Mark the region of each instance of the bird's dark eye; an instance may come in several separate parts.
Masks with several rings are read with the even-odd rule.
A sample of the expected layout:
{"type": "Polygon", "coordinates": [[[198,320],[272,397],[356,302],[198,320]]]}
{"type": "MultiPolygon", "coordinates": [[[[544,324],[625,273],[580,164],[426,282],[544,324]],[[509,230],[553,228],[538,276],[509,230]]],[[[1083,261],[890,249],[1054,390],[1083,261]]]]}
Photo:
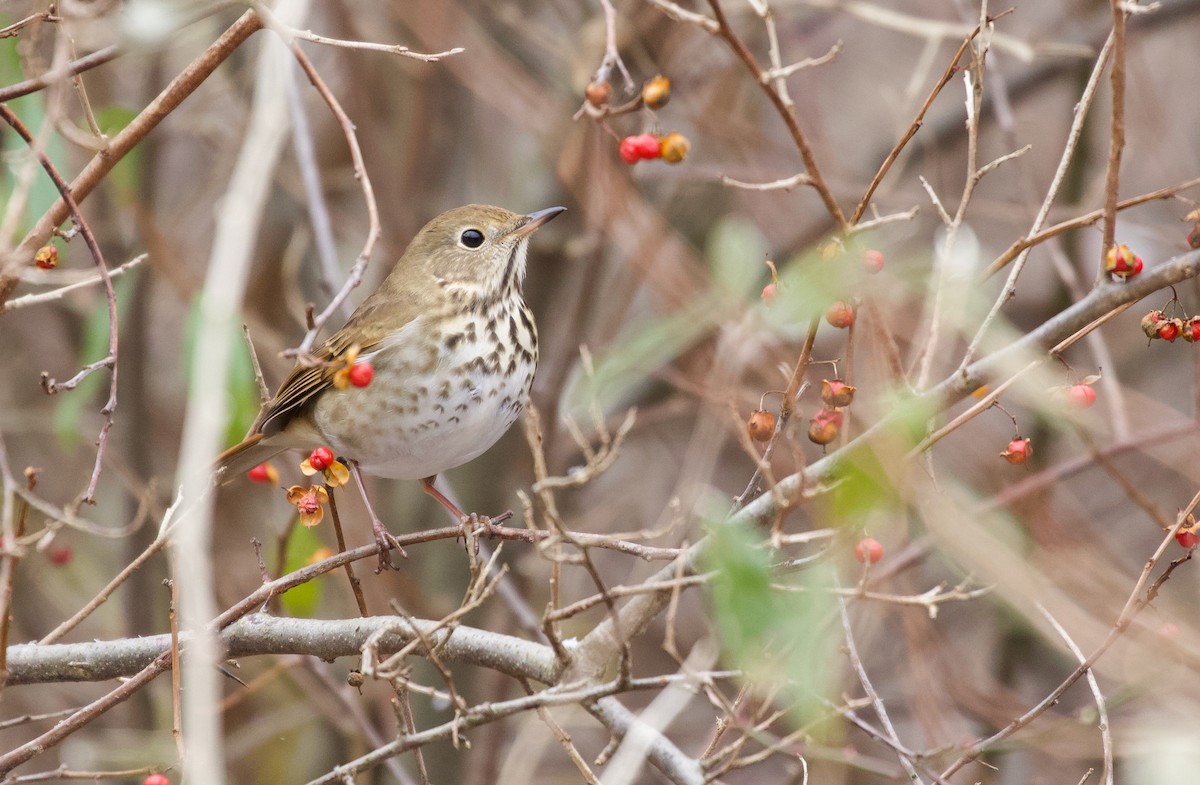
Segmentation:
{"type": "Polygon", "coordinates": [[[463,231],[460,237],[461,244],[467,248],[472,249],[477,249],[482,245],[485,239],[483,233],[476,229],[468,229],[463,231]]]}

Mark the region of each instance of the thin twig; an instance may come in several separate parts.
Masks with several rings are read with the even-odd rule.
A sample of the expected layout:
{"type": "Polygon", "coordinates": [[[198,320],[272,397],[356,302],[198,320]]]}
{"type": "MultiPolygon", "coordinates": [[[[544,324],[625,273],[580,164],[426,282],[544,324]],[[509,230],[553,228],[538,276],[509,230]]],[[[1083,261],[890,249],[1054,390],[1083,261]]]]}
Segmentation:
{"type": "Polygon", "coordinates": [[[359,181],[368,215],[368,230],[363,246],[342,287],[322,311],[314,315],[310,328],[295,353],[302,356],[310,351],[324,325],[347,298],[352,290],[360,284],[375,245],[381,233],[381,225],[374,191],[363,160],[362,153],[354,125],[335,96],[313,66],[310,60],[297,43],[291,29],[279,22],[274,13],[262,4],[256,4],[256,11],[288,46],[296,60],[331,111],[343,132],[351,157],[355,177],[359,181]]]}
{"type": "MultiPolygon", "coordinates": [[[[44,292],[30,294],[15,298],[0,307],[0,314],[26,307],[60,300],[69,292],[88,287],[104,280],[102,274],[95,274],[78,281],[44,292]]],[[[114,279],[127,272],[148,259],[150,255],[143,253],[109,271],[109,278],[114,279]]]]}
{"type": "Polygon", "coordinates": [[[850,226],[836,200],[829,189],[822,176],[814,154],[805,135],[800,127],[794,111],[787,104],[769,79],[764,78],[764,73],[754,56],[733,30],[724,13],[719,0],[708,0],[719,28],[715,33],[725,41],[743,63],[763,90],[783,121],[805,165],[805,169],[831,218],[842,232],[850,226]]]}
{"type": "MultiPolygon", "coordinates": [[[[846,650],[852,666],[884,729],[889,737],[899,745],[901,743],[882,700],[874,688],[858,653],[844,598],[839,596],[837,602],[846,645],[846,650]]],[[[924,783],[908,755],[898,753],[899,761],[907,774],[910,782],[924,783]]]]}
{"type": "Polygon", "coordinates": [[[1103,236],[1097,273],[1097,281],[1104,276],[1104,261],[1106,253],[1115,245],[1116,216],[1119,195],[1120,167],[1125,140],[1124,119],[1126,75],[1126,22],[1128,13],[1125,9],[1123,0],[1110,0],[1113,23],[1110,81],[1112,94],[1111,99],[1110,140],[1105,181],[1105,196],[1103,226],[1103,236]]]}
{"type": "MultiPolygon", "coordinates": [[[[109,397],[100,410],[104,418],[98,438],[96,456],[89,482],[81,498],[81,503],[94,504],[105,452],[117,405],[118,375],[118,317],[115,293],[108,268],[97,240],[89,225],[84,219],[70,188],[46,155],[40,151],[35,151],[39,161],[58,191],[91,254],[104,286],[108,310],[108,356],[104,362],[110,369],[109,397]]],[[[0,115],[21,137],[29,145],[34,146],[33,137],[21,121],[4,103],[0,103],[0,115]]]]}
{"type": "MultiPolygon", "coordinates": [[[[1102,774],[1105,785],[1113,785],[1113,745],[1106,701],[1101,691],[1093,669],[1088,667],[1086,677],[1097,707],[1098,725],[1101,735],[1103,754],[1103,767],[1102,774]]],[[[1057,620],[1041,603],[1037,603],[1036,608],[1061,637],[1068,648],[1082,664],[1085,660],[1085,656],[1066,630],[1057,620]]]]}
{"type": "MultiPolygon", "coordinates": [[[[1092,72],[1074,111],[1074,118],[1054,176],[1028,234],[1033,237],[1040,231],[1048,216],[1072,160],[1105,63],[1111,50],[1113,40],[1110,36],[1098,56],[1092,72]]],[[[1015,296],[1017,282],[1033,245],[1029,245],[1019,252],[1016,263],[1011,271],[1003,289],[973,337],[960,365],[969,364],[974,358],[985,335],[1006,302],[1015,296]]]]}
{"type": "MultiPolygon", "coordinates": [[[[204,83],[216,68],[223,62],[248,38],[261,27],[261,20],[252,10],[248,10],[207,49],[187,66],[134,120],[111,139],[107,150],[97,153],[71,183],[70,191],[77,204],[81,203],[104,178],[144,137],[177,108],[182,101],[204,83]]],[[[60,200],[41,216],[12,255],[12,260],[0,269],[0,306],[7,302],[20,279],[16,271],[33,259],[35,251],[46,243],[54,230],[70,215],[70,208],[60,200]]]]}
{"type": "MultiPolygon", "coordinates": [[[[1068,231],[1093,225],[1104,217],[1104,209],[1098,209],[1072,219],[1066,220],[1051,226],[1031,236],[1019,239],[985,269],[982,277],[986,278],[996,273],[1019,255],[1023,251],[1068,231]]],[[[1117,209],[1119,211],[1150,202],[1169,198],[1183,191],[1200,185],[1200,177],[1194,177],[1176,184],[1118,202],[1117,209]]]]}

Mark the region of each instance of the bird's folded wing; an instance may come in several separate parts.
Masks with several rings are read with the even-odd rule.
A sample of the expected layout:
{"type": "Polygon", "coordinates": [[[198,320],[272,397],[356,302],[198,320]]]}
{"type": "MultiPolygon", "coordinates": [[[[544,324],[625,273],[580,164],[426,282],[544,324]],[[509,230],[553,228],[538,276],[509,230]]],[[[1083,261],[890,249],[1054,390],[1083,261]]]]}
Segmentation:
{"type": "Polygon", "coordinates": [[[281,385],[273,399],[268,402],[259,417],[258,432],[267,435],[279,432],[321,392],[333,384],[333,377],[340,368],[338,361],[349,347],[349,338],[342,331],[333,336],[311,355],[318,364],[312,366],[298,365],[281,385]]]}

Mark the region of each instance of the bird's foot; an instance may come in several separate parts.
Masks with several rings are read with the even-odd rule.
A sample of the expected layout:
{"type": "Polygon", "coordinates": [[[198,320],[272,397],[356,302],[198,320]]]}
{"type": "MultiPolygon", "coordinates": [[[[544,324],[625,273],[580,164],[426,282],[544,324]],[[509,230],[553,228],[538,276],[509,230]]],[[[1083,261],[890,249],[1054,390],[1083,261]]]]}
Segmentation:
{"type": "Polygon", "coordinates": [[[394,548],[402,558],[407,558],[407,553],[397,540],[386,528],[380,520],[373,518],[372,525],[375,540],[379,550],[378,557],[378,564],[375,570],[376,575],[387,569],[400,569],[392,560],[390,551],[394,548]]]}
{"type": "Polygon", "coordinates": [[[501,524],[511,518],[513,514],[511,510],[493,517],[481,515],[477,513],[463,514],[460,520],[461,532],[459,536],[465,541],[469,538],[476,540],[476,550],[478,550],[478,538],[481,534],[494,539],[498,534],[501,524]]]}

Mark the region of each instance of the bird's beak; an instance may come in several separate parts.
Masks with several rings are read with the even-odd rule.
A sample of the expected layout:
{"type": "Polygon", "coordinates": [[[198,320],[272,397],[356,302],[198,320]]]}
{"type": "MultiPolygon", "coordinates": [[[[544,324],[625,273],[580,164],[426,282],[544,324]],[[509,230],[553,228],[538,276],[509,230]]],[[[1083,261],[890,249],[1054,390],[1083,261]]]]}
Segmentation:
{"type": "Polygon", "coordinates": [[[545,209],[522,217],[517,226],[506,234],[504,238],[518,240],[528,236],[545,224],[566,210],[565,207],[558,206],[545,209]]]}

